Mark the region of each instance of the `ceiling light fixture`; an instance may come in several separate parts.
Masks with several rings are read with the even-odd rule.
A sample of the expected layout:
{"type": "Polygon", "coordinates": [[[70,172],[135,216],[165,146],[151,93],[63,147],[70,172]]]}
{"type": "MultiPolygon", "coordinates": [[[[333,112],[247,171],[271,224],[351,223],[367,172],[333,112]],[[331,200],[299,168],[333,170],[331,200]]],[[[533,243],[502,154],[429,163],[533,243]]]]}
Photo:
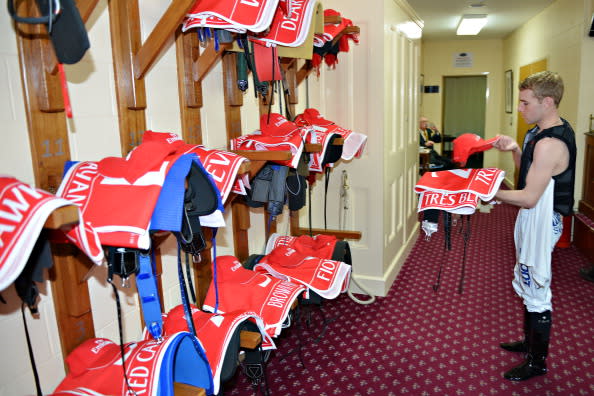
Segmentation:
{"type": "Polygon", "coordinates": [[[468,15],[463,15],[459,22],[456,34],[459,35],[477,35],[486,24],[487,20],[487,14],[466,14],[468,15]]]}
{"type": "Polygon", "coordinates": [[[418,24],[411,21],[407,21],[396,26],[397,30],[401,32],[407,37],[410,39],[418,39],[422,37],[422,29],[418,24]]]}

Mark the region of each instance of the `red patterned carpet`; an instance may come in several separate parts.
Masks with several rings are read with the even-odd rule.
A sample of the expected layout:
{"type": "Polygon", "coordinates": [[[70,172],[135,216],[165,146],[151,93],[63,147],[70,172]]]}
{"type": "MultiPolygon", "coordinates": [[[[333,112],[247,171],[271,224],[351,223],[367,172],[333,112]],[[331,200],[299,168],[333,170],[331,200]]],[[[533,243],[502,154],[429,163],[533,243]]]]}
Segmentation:
{"type": "MultiPolygon", "coordinates": [[[[507,205],[497,205],[490,214],[476,213],[471,218],[471,233],[463,294],[458,294],[463,246],[459,225],[454,228],[452,250],[444,253],[442,232],[435,234],[430,242],[419,238],[387,296],[368,306],[358,305],[345,295],[325,303],[323,309],[327,318],[335,320],[329,324],[320,342],[313,342],[321,329],[321,318],[314,310],[310,328],[302,321],[301,329],[296,326],[284,331],[277,344],[279,348],[270,358],[267,370],[268,383],[271,395],[440,395],[514,395],[594,395],[594,285],[579,278],[579,269],[589,264],[574,248],[558,249],[553,253],[553,322],[548,362],[549,374],[516,384],[502,378],[503,372],[521,362],[521,354],[504,351],[497,345],[501,342],[519,339],[522,332],[522,304],[511,288],[511,280],[514,257],[512,233],[516,209],[507,205]],[[433,288],[441,259],[445,260],[439,290],[434,293],[433,288]],[[287,355],[296,345],[299,339],[302,344],[303,369],[297,353],[287,355]]],[[[224,395],[256,395],[243,374],[238,374],[234,380],[226,384],[224,395]]]]}

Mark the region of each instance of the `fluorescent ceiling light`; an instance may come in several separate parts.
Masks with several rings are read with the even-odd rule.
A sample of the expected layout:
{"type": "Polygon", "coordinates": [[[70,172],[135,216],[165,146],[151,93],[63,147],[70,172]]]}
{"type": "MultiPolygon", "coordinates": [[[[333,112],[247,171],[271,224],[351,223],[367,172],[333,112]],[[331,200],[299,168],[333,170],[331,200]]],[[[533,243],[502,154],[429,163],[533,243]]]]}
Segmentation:
{"type": "Polygon", "coordinates": [[[487,21],[487,14],[469,14],[467,15],[463,15],[459,23],[456,34],[459,35],[477,35],[480,31],[485,25],[487,21]]]}

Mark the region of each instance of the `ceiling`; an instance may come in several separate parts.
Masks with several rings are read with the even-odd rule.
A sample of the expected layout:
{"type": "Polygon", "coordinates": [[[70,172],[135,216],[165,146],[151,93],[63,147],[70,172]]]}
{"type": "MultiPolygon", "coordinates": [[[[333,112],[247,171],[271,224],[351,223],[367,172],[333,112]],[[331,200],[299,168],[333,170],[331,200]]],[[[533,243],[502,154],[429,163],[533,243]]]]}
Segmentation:
{"type": "Polygon", "coordinates": [[[435,40],[468,39],[497,39],[505,37],[556,0],[408,0],[408,2],[424,22],[423,39],[435,40]],[[487,24],[477,36],[456,36],[455,31],[462,14],[488,14],[487,24]]]}

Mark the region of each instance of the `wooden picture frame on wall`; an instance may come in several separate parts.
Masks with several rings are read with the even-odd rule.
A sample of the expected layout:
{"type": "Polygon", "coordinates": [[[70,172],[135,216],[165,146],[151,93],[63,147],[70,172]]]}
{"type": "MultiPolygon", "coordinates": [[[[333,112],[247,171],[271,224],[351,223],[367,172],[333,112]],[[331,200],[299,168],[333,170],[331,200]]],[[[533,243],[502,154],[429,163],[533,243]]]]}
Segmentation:
{"type": "Polygon", "coordinates": [[[511,69],[505,71],[505,113],[513,113],[513,72],[511,69]]]}

